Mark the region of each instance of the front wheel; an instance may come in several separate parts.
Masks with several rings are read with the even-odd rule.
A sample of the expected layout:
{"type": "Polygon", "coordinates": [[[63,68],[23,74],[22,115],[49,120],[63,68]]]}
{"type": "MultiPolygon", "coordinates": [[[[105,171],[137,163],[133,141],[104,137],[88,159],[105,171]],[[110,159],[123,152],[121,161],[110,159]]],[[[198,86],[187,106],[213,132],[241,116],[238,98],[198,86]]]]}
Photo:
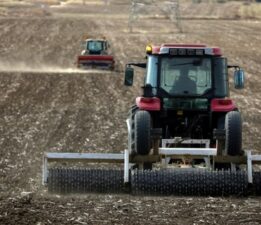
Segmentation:
{"type": "Polygon", "coordinates": [[[136,153],[141,155],[145,155],[149,154],[151,147],[151,117],[149,112],[145,111],[137,111],[135,115],[135,145],[136,153]]]}
{"type": "Polygon", "coordinates": [[[237,111],[231,111],[226,114],[225,121],[225,136],[226,134],[225,141],[225,151],[227,155],[235,156],[241,154],[242,142],[242,127],[241,116],[239,112],[237,111]]]}

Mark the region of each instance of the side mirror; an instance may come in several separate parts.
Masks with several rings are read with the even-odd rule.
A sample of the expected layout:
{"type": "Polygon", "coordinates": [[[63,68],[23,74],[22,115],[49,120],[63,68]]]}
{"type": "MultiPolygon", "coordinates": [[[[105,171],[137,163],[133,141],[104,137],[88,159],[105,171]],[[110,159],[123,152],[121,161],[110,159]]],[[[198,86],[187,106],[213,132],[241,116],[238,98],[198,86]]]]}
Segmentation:
{"type": "Polygon", "coordinates": [[[240,69],[236,69],[234,73],[234,86],[236,89],[240,89],[244,88],[244,81],[245,79],[244,72],[243,70],[239,68],[240,69]]]}
{"type": "Polygon", "coordinates": [[[124,85],[127,86],[132,86],[133,82],[134,70],[132,67],[128,66],[127,66],[125,70],[125,76],[124,85]]]}

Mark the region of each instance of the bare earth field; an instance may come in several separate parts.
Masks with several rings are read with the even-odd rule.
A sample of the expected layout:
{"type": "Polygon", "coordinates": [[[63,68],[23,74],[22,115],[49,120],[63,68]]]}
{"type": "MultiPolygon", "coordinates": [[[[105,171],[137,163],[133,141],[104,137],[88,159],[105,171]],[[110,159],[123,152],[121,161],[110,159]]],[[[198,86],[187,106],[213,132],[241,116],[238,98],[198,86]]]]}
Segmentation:
{"type": "Polygon", "coordinates": [[[243,116],[244,136],[244,148],[252,149],[261,154],[261,123],[260,119],[261,107],[261,83],[260,78],[261,52],[261,21],[258,17],[250,18],[242,16],[244,11],[239,3],[230,3],[215,5],[195,5],[186,3],[181,5],[182,16],[187,19],[182,20],[183,33],[179,33],[175,25],[163,16],[140,19],[135,25],[132,33],[128,33],[128,1],[114,1],[105,9],[102,1],[86,1],[86,5],[75,4],[53,5],[60,1],[50,1],[47,7],[27,1],[23,4],[19,1],[13,1],[13,5],[7,5],[6,1],[0,2],[0,212],[0,224],[33,224],[37,225],[54,224],[247,224],[261,224],[261,197],[230,198],[172,197],[158,197],[122,195],[103,195],[65,196],[49,195],[41,184],[41,170],[42,156],[45,151],[82,152],[120,152],[127,147],[127,129],[125,123],[128,111],[139,91],[143,77],[141,73],[135,77],[135,86],[129,89],[123,86],[123,72],[124,64],[130,61],[144,61],[146,44],[170,42],[187,43],[203,43],[221,47],[230,64],[238,64],[245,69],[247,81],[244,91],[235,91],[231,84],[231,97],[236,100],[243,116]],[[75,68],[75,59],[81,48],[81,41],[87,36],[106,36],[111,43],[117,62],[116,72],[96,71],[80,71],[75,68]],[[196,6],[200,11],[195,11],[196,6]]]}

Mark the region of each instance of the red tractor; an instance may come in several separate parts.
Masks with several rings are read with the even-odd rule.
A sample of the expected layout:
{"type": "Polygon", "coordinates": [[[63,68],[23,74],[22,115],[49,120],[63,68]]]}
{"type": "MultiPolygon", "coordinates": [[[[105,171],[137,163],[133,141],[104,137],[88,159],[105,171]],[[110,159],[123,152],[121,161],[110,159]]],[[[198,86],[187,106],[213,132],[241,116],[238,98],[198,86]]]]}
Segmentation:
{"type": "Polygon", "coordinates": [[[235,88],[244,88],[244,71],[237,66],[227,66],[227,59],[223,57],[219,48],[213,48],[202,45],[164,44],[160,46],[147,46],[147,63],[127,63],[125,74],[125,85],[132,86],[134,71],[132,66],[138,66],[146,69],[145,81],[143,87],[143,95],[136,98],[136,104],[131,108],[129,117],[127,121],[128,129],[128,149],[120,153],[91,153],[73,152],[45,153],[43,163],[43,184],[47,184],[50,192],[67,193],[83,193],[88,192],[117,193],[121,192],[144,195],[184,195],[225,196],[236,195],[261,194],[261,172],[254,169],[253,164],[261,164],[261,155],[253,155],[250,150],[242,151],[242,128],[240,113],[233,100],[229,98],[229,89],[228,68],[235,67],[234,78],[235,88]],[[103,163],[98,169],[77,167],[66,168],[64,161],[76,161],[96,163],[103,163]],[[104,163],[122,164],[122,167],[118,166],[106,168],[104,163]],[[64,164],[57,167],[57,161],[64,164]]]}
{"type": "Polygon", "coordinates": [[[227,58],[223,57],[220,48],[216,47],[207,47],[206,45],[186,44],[163,44],[159,46],[149,45],[146,47],[147,59],[147,63],[130,63],[126,65],[125,78],[125,85],[130,86],[133,84],[134,69],[130,66],[137,66],[146,69],[145,80],[143,88],[143,95],[136,98],[136,103],[132,108],[128,120],[128,138],[130,154],[134,156],[139,155],[149,155],[153,146],[153,138],[155,134],[160,135],[160,141],[174,139],[172,143],[173,147],[201,147],[206,146],[206,139],[209,147],[217,148],[217,154],[221,156],[240,156],[242,153],[242,134],[241,115],[234,101],[229,98],[229,87],[228,68],[235,67],[234,78],[235,88],[240,89],[244,87],[244,71],[237,66],[231,66],[227,64],[227,58]]]}
{"type": "Polygon", "coordinates": [[[110,46],[107,40],[103,38],[101,39],[86,39],[84,42],[84,50],[82,51],[80,56],[78,56],[77,61],[77,67],[80,68],[87,69],[91,68],[98,69],[104,69],[113,70],[114,68],[114,57],[111,55],[109,50],[110,46]]]}

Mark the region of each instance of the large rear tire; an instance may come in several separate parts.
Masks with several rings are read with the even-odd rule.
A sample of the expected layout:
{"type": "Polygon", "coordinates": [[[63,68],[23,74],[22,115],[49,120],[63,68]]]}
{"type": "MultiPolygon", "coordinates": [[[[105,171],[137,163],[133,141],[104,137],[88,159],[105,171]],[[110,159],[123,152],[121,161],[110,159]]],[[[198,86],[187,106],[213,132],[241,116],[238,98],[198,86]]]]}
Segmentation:
{"type": "Polygon", "coordinates": [[[241,154],[242,146],[242,127],[241,116],[239,112],[237,111],[231,111],[226,114],[225,121],[225,130],[226,134],[225,141],[225,151],[226,155],[236,156],[241,154]]]}
{"type": "Polygon", "coordinates": [[[148,111],[137,111],[135,115],[135,145],[136,153],[141,155],[145,155],[149,154],[151,147],[151,117],[148,111]]]}

